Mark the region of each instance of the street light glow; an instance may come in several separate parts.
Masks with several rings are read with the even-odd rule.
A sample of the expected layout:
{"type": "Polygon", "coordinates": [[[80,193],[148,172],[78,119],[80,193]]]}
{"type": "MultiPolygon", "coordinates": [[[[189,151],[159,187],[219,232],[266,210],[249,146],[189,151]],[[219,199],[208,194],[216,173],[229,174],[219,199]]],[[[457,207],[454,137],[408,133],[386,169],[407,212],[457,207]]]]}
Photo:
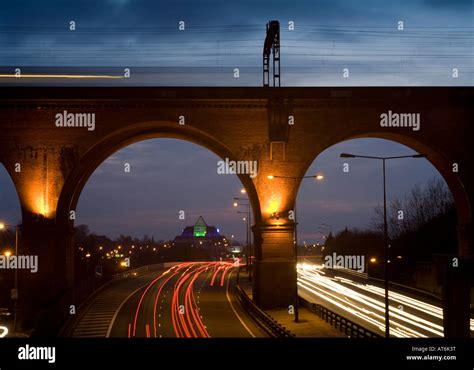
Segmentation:
{"type": "Polygon", "coordinates": [[[247,191],[243,188],[239,191],[243,194],[247,193],[245,192],[247,191]]]}
{"type": "Polygon", "coordinates": [[[0,230],[3,230],[5,228],[5,224],[4,223],[0,223],[0,230]]]}
{"type": "Polygon", "coordinates": [[[267,178],[271,180],[272,179],[275,177],[272,175],[268,175],[267,178]]]}
{"type": "Polygon", "coordinates": [[[324,175],[320,174],[319,174],[315,176],[316,180],[323,180],[324,179],[324,175]]]}
{"type": "Polygon", "coordinates": [[[6,335],[7,335],[9,331],[7,327],[5,326],[0,326],[0,338],[6,337],[6,335]]]}
{"type": "Polygon", "coordinates": [[[13,253],[9,250],[7,250],[4,252],[4,256],[6,257],[10,257],[12,254],[13,253]]]}
{"type": "Polygon", "coordinates": [[[237,207],[238,205],[237,201],[236,203],[235,201],[233,204],[234,207],[237,207]]]}

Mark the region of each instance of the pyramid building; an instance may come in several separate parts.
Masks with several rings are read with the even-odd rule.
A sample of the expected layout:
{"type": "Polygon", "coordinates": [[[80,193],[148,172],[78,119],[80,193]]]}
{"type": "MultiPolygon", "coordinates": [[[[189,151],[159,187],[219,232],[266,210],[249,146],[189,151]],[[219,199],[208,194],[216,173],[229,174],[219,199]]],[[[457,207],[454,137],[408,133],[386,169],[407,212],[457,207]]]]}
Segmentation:
{"type": "Polygon", "coordinates": [[[179,248],[192,248],[207,249],[215,256],[225,253],[228,245],[228,242],[226,237],[220,234],[219,229],[214,226],[207,225],[203,217],[200,215],[193,226],[188,226],[184,228],[181,235],[174,237],[173,246],[179,248]]]}

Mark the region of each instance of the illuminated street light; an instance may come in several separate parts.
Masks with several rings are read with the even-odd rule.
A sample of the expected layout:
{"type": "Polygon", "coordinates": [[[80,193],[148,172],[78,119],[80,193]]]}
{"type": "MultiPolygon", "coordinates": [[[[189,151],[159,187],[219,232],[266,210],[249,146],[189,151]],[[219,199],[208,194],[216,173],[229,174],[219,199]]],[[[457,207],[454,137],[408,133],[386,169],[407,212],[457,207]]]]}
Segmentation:
{"type": "Polygon", "coordinates": [[[376,263],[377,261],[378,260],[374,257],[373,256],[370,260],[371,263],[376,263]]]}
{"type": "Polygon", "coordinates": [[[272,175],[268,175],[267,178],[271,180],[272,179],[275,177],[272,175]]]}
{"type": "Polygon", "coordinates": [[[13,253],[9,250],[5,250],[7,251],[4,251],[4,256],[6,257],[10,257],[12,254],[13,253]]]}
{"type": "Polygon", "coordinates": [[[86,258],[90,258],[91,256],[90,252],[87,252],[85,256],[86,258]]]}
{"type": "Polygon", "coordinates": [[[239,191],[243,194],[247,193],[245,192],[247,191],[243,188],[239,191]]]}
{"type": "Polygon", "coordinates": [[[0,230],[6,229],[5,228],[5,224],[4,223],[0,223],[0,230]]]}
{"type": "Polygon", "coordinates": [[[420,154],[397,156],[384,157],[374,156],[358,155],[347,153],[341,153],[340,156],[342,158],[359,158],[381,160],[383,165],[382,167],[383,171],[383,188],[384,196],[383,194],[384,212],[384,262],[384,278],[385,300],[385,337],[388,338],[390,337],[389,310],[389,281],[388,264],[390,263],[389,256],[389,250],[388,229],[387,216],[386,193],[386,160],[409,158],[423,158],[425,155],[420,154]]]}
{"type": "MultiPolygon", "coordinates": [[[[252,274],[251,259],[252,249],[251,244],[252,246],[251,223],[251,204],[249,198],[242,198],[234,197],[233,199],[238,202],[234,202],[234,207],[243,206],[247,207],[246,211],[237,211],[237,213],[243,214],[247,217],[243,217],[242,219],[246,224],[246,269],[248,276],[249,281],[253,280],[252,279],[252,274]]],[[[241,189],[244,190],[246,189],[241,189]]]]}

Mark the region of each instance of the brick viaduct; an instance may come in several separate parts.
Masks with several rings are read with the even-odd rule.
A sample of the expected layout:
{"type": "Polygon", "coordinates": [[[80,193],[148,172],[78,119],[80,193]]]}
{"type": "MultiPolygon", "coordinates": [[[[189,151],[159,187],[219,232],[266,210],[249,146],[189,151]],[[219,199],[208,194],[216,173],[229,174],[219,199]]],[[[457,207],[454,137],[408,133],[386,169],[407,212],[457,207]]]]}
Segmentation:
{"type": "MultiPolygon", "coordinates": [[[[19,299],[28,322],[53,321],[67,312],[66,308],[74,299],[69,288],[73,286],[73,222],[69,217],[70,210],[74,210],[83,187],[94,170],[115,151],[140,140],[159,137],[183,139],[205,147],[225,159],[258,161],[258,175],[253,179],[246,175],[239,176],[249,195],[254,215],[253,231],[255,241],[254,298],[262,307],[287,306],[293,302],[296,278],[293,239],[294,222],[287,217],[295,201],[299,184],[287,179],[268,179],[267,175],[303,176],[316,157],[328,147],[348,139],[366,137],[384,138],[404,144],[423,154],[437,168],[448,184],[455,200],[458,218],[458,256],[464,266],[472,261],[472,205],[474,201],[474,167],[473,160],[474,94],[471,88],[371,87],[341,88],[186,88],[155,87],[91,88],[1,87],[0,92],[0,160],[9,172],[19,196],[22,212],[21,235],[22,254],[39,254],[40,268],[38,274],[22,274],[19,299]],[[96,127],[93,132],[83,128],[59,128],[55,126],[55,115],[66,110],[71,113],[96,113],[96,127]],[[380,126],[380,114],[389,111],[403,113],[421,113],[421,129],[380,126]],[[288,116],[294,117],[294,125],[288,124],[288,116]],[[184,116],[185,124],[179,125],[179,116],[184,116]],[[21,172],[14,171],[17,163],[21,164],[21,172]],[[452,171],[455,163],[458,171],[452,171]]],[[[444,290],[445,336],[469,336],[469,269],[453,269],[448,266],[443,278],[444,290]]]]}

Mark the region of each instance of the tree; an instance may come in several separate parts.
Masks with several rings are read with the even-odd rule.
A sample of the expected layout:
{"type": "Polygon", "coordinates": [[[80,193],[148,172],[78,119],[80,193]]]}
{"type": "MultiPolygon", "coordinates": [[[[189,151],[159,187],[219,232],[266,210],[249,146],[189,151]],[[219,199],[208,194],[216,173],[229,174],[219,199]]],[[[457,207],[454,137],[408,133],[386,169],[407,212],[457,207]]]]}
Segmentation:
{"type": "MultiPolygon", "coordinates": [[[[405,234],[415,231],[440,215],[448,213],[454,206],[454,202],[451,194],[443,180],[433,178],[423,187],[416,185],[408,195],[403,199],[395,199],[388,205],[387,218],[388,230],[390,239],[396,239],[405,234]]],[[[383,206],[379,205],[375,209],[372,228],[376,231],[383,233],[383,227],[384,223],[383,214],[383,206]]]]}

